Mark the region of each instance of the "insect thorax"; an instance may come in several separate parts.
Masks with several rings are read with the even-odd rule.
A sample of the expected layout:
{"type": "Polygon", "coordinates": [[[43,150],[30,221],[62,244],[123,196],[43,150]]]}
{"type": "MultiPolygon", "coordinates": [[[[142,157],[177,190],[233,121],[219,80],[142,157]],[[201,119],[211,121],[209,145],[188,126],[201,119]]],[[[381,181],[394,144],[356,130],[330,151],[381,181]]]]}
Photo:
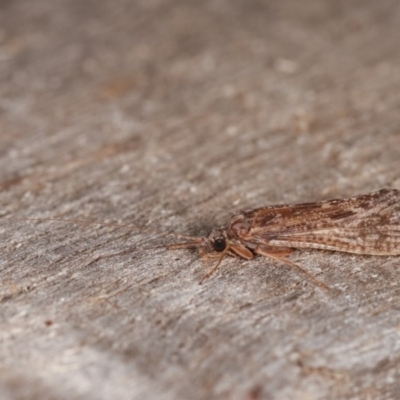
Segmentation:
{"type": "Polygon", "coordinates": [[[247,235],[251,227],[253,216],[246,215],[250,213],[243,212],[245,213],[238,214],[232,217],[230,223],[230,233],[237,237],[243,237],[247,235]]]}

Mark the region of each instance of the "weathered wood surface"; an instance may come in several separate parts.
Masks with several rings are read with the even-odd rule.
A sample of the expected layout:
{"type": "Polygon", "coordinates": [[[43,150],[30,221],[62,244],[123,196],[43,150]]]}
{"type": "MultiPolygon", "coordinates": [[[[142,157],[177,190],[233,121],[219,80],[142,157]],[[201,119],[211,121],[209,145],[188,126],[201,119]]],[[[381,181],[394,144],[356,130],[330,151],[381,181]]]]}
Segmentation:
{"type": "MultiPolygon", "coordinates": [[[[149,1],[13,0],[0,3],[0,212],[3,217],[34,218],[59,217],[135,224],[155,231],[202,235],[240,209],[277,203],[310,201],[358,194],[385,187],[400,187],[400,63],[399,40],[400,12],[397,1],[247,1],[149,1]]],[[[1,309],[0,383],[1,399],[117,399],[396,399],[400,390],[400,258],[370,257],[319,251],[296,252],[289,257],[333,288],[326,293],[289,268],[258,257],[255,261],[226,260],[216,275],[200,286],[199,281],[208,268],[194,251],[140,251],[148,245],[174,241],[150,231],[78,223],[0,221],[1,309]]]]}

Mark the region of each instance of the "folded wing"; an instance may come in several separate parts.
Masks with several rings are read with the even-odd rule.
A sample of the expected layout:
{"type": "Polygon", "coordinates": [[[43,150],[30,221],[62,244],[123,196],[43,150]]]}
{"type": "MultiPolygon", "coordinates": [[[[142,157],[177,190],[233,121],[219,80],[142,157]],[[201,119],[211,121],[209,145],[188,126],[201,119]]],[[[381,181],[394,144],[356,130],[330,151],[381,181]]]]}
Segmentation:
{"type": "Polygon", "coordinates": [[[345,199],[332,200],[314,203],[274,206],[259,209],[252,211],[252,224],[248,233],[248,239],[255,243],[298,248],[318,248],[362,254],[390,255],[400,254],[400,190],[383,189],[377,192],[345,199]]]}

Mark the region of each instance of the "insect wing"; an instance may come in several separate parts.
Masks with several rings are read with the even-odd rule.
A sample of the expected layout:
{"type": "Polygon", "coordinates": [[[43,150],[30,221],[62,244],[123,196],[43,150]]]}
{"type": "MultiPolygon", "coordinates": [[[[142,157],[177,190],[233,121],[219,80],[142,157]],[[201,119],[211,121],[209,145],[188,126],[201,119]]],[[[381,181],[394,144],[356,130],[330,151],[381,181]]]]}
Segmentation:
{"type": "Polygon", "coordinates": [[[383,189],[374,193],[343,199],[293,205],[275,206],[254,210],[253,220],[248,236],[253,241],[271,246],[281,246],[299,248],[312,248],[334,250],[361,254],[392,255],[400,254],[400,191],[383,189]]]}

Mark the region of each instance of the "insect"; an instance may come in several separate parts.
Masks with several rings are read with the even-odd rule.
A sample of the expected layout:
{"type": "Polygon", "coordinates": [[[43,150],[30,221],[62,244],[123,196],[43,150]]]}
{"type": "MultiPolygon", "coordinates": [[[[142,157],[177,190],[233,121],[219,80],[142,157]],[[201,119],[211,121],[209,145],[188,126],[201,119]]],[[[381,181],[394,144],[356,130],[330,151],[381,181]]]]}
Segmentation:
{"type": "Polygon", "coordinates": [[[320,249],[367,255],[391,256],[400,254],[400,190],[383,189],[375,192],[349,198],[290,205],[274,205],[241,212],[231,217],[228,226],[213,230],[206,238],[197,238],[190,242],[173,244],[167,247],[171,249],[194,247],[200,248],[207,257],[218,257],[217,263],[203,279],[210,277],[217,269],[225,257],[234,256],[251,260],[258,254],[287,264],[300,270],[319,286],[327,288],[325,284],[319,281],[305,270],[285,257],[296,249],[320,249]]]}
{"type": "MultiPolygon", "coordinates": [[[[323,249],[357,254],[389,256],[400,254],[400,190],[392,189],[382,189],[375,192],[348,198],[298,204],[275,205],[244,211],[232,216],[227,227],[214,229],[207,237],[177,236],[185,237],[187,241],[164,246],[147,247],[151,249],[162,247],[172,250],[188,248],[198,248],[205,259],[212,258],[217,260],[216,265],[202,278],[201,283],[215,272],[226,257],[231,256],[251,260],[258,255],[270,258],[298,269],[319,286],[327,289],[328,287],[303,268],[285,257],[297,249],[323,249]]],[[[51,218],[45,220],[85,223],[122,227],[130,225],[111,224],[80,220],[68,220],[51,218]]],[[[44,219],[24,219],[34,221],[41,221],[44,219]]]]}

